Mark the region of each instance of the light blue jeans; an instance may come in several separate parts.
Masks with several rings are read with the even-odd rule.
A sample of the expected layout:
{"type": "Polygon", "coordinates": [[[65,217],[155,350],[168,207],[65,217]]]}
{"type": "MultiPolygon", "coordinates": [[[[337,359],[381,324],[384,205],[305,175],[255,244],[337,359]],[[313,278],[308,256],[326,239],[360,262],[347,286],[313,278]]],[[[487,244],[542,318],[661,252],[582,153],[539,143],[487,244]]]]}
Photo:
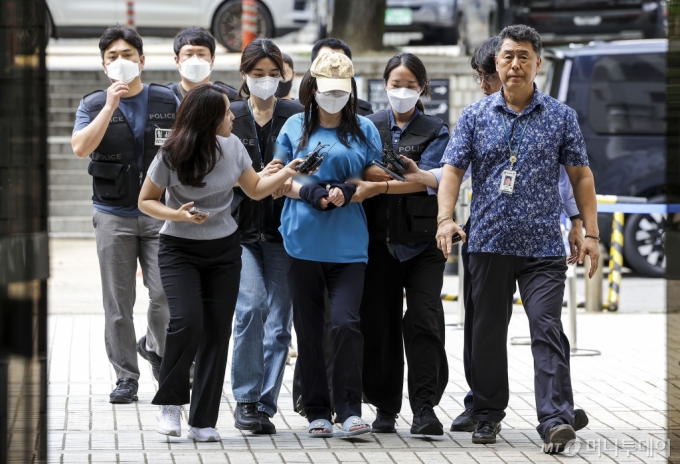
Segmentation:
{"type": "Polygon", "coordinates": [[[292,306],[287,281],[286,270],[287,256],[283,244],[258,241],[254,243],[243,244],[241,279],[235,314],[235,323],[233,336],[234,344],[232,367],[232,391],[236,401],[242,403],[258,402],[258,409],[272,416],[276,413],[278,397],[282,382],[283,374],[291,340],[292,306]]]}

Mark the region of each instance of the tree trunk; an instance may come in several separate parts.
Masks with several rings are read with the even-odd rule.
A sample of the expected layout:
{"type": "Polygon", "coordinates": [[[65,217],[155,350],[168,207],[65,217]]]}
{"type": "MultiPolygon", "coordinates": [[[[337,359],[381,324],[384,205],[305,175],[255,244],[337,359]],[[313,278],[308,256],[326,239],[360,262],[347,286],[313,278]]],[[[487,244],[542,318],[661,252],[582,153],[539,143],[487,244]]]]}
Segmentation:
{"type": "Polygon", "coordinates": [[[384,21],[386,6],[386,0],[336,0],[334,7],[332,36],[346,42],[352,50],[353,54],[357,55],[369,50],[380,50],[383,46],[384,21]]]}

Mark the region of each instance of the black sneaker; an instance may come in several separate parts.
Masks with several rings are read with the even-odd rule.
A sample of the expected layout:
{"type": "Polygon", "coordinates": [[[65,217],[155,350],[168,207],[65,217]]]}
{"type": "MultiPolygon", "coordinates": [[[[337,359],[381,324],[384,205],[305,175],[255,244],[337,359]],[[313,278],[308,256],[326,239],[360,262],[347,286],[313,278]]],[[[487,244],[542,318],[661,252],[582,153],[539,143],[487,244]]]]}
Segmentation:
{"type": "Polygon", "coordinates": [[[574,409],[574,431],[578,431],[582,429],[588,425],[589,421],[588,417],[585,411],[581,409],[574,409]]]}
{"type": "Polygon", "coordinates": [[[497,434],[501,432],[501,424],[499,421],[498,423],[489,421],[479,421],[475,430],[472,435],[472,443],[479,444],[491,444],[496,443],[496,438],[497,434]]]}
{"type": "Polygon", "coordinates": [[[129,404],[138,400],[137,394],[138,390],[138,381],[130,378],[124,378],[122,379],[118,379],[116,383],[116,388],[110,393],[110,403],[123,404],[129,404]]]}
{"type": "Polygon", "coordinates": [[[146,335],[142,336],[137,343],[137,351],[140,355],[140,356],[151,364],[152,370],[153,375],[157,382],[159,378],[160,367],[162,362],[162,358],[154,352],[146,349],[146,335]]]}
{"type": "Polygon", "coordinates": [[[423,406],[418,410],[414,416],[412,426],[410,432],[411,434],[432,435],[443,435],[443,426],[436,416],[431,406],[423,406]]]}
{"type": "Polygon", "coordinates": [[[261,424],[261,430],[251,432],[254,434],[276,434],[276,429],[275,425],[271,422],[270,417],[267,413],[263,411],[259,411],[259,415],[261,424]]]}
{"type": "Polygon", "coordinates": [[[235,426],[237,429],[251,431],[260,431],[262,427],[261,421],[258,409],[257,410],[258,403],[254,402],[250,403],[237,403],[235,418],[235,426]]]}
{"type": "Polygon", "coordinates": [[[372,433],[396,433],[396,427],[395,429],[397,415],[395,414],[388,413],[377,408],[376,415],[376,420],[372,424],[372,433]]]}
{"type": "Polygon", "coordinates": [[[547,431],[544,437],[544,442],[543,451],[547,454],[555,454],[563,452],[567,445],[576,439],[576,435],[574,429],[572,426],[558,422],[554,422],[547,431]]]}
{"type": "Polygon", "coordinates": [[[466,410],[454,419],[451,426],[450,431],[474,432],[477,426],[478,422],[475,416],[473,409],[466,409],[466,410]]]}

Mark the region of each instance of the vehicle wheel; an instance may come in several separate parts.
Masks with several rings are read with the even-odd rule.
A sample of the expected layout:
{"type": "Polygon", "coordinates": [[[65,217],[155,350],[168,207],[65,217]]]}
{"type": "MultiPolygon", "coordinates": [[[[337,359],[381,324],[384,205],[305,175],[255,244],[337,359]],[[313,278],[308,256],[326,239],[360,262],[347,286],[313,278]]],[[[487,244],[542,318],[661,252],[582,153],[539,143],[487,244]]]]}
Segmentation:
{"type": "MultiPolygon", "coordinates": [[[[241,52],[242,48],[241,17],[241,0],[229,0],[222,5],[217,11],[213,20],[213,24],[212,28],[213,34],[217,41],[224,46],[231,52],[241,52]]],[[[259,37],[274,37],[274,24],[269,12],[262,4],[258,2],[257,33],[259,37]]]]}
{"type": "MultiPolygon", "coordinates": [[[[666,215],[658,213],[650,214],[632,214],[627,216],[624,231],[624,257],[628,265],[639,274],[650,277],[663,277],[665,269],[664,242],[664,233],[666,225],[666,215]]],[[[650,198],[649,203],[663,203],[666,199],[662,196],[650,198]]]]}
{"type": "Polygon", "coordinates": [[[467,36],[467,27],[465,19],[463,15],[459,15],[456,28],[457,30],[457,42],[460,49],[460,56],[468,56],[470,52],[469,42],[467,36]]]}

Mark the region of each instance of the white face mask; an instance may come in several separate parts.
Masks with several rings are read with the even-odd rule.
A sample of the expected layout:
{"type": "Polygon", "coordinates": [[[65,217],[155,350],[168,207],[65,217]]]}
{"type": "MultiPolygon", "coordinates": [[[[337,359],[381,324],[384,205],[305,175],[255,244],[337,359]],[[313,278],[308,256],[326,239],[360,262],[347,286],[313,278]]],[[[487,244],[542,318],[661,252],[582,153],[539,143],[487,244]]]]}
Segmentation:
{"type": "Polygon", "coordinates": [[[107,76],[115,81],[123,81],[128,84],[132,82],[140,73],[139,63],[134,62],[123,58],[119,58],[106,66],[107,70],[107,76]]]}
{"type": "Polygon", "coordinates": [[[201,82],[209,76],[211,72],[211,63],[205,60],[201,59],[194,55],[190,58],[180,63],[180,67],[179,71],[182,77],[193,83],[201,82]]]}
{"type": "Polygon", "coordinates": [[[350,94],[342,91],[342,95],[334,95],[335,92],[325,92],[323,93],[316,93],[315,96],[316,101],[321,108],[325,111],[330,114],[335,114],[341,111],[346,105],[349,99],[350,94]]]}
{"type": "Polygon", "coordinates": [[[387,90],[388,99],[392,108],[398,113],[406,113],[415,107],[416,104],[420,97],[420,92],[406,88],[397,88],[393,89],[387,90]]]}
{"type": "Polygon", "coordinates": [[[280,79],[273,77],[252,78],[246,74],[246,82],[251,95],[253,95],[264,100],[268,99],[276,93],[280,79]]]}

